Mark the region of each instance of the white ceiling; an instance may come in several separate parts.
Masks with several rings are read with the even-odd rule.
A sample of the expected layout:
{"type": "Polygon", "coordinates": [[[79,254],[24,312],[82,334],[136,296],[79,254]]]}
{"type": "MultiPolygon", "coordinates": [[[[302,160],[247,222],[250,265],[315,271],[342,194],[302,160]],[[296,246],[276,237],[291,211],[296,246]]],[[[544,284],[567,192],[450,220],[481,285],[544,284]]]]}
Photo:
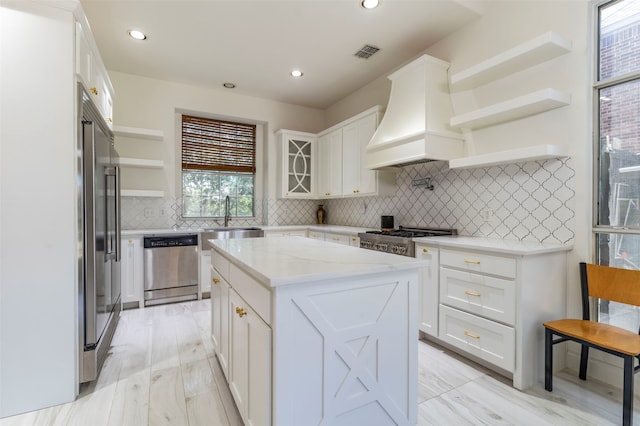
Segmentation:
{"type": "Polygon", "coordinates": [[[377,9],[367,10],[360,7],[359,0],[291,0],[283,1],[261,0],[80,0],[107,69],[160,79],[222,89],[222,82],[234,82],[237,86],[234,92],[300,105],[324,109],[347,95],[418,55],[435,42],[479,17],[477,10],[469,5],[475,0],[383,0],[377,9]],[[367,43],[382,49],[368,60],[358,58],[353,55],[367,43]],[[148,35],[148,41],[132,40],[126,32],[131,29],[140,29],[148,35]],[[301,79],[294,79],[287,74],[294,68],[299,68],[305,73],[301,79]]]}

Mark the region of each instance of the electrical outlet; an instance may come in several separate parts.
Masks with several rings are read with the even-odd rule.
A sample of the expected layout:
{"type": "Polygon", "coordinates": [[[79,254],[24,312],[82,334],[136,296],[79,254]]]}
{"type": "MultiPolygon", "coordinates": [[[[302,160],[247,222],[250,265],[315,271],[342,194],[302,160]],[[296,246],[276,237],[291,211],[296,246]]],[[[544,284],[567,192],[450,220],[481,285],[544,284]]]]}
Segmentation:
{"type": "Polygon", "coordinates": [[[488,222],[494,215],[494,210],[489,208],[485,208],[479,212],[480,217],[486,222],[488,222]]]}
{"type": "Polygon", "coordinates": [[[145,208],[144,211],[144,217],[147,218],[152,218],[156,217],[156,213],[154,209],[150,208],[145,208]]]}

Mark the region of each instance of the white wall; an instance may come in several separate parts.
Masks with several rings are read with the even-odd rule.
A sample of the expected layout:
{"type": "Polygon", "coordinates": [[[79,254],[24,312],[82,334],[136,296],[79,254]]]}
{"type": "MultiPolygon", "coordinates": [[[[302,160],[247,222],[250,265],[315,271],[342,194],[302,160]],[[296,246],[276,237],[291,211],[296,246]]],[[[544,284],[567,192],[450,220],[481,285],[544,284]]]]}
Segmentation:
{"type": "Polygon", "coordinates": [[[72,13],[29,2],[3,2],[0,6],[0,157],[0,417],[74,400],[77,387],[77,290],[75,140],[74,24],[72,13]]]}
{"type": "MultiPolygon", "coordinates": [[[[269,165],[268,192],[275,193],[275,168],[270,166],[276,164],[274,131],[283,128],[316,132],[324,129],[324,114],[322,110],[297,106],[239,94],[225,89],[212,89],[159,80],[119,72],[109,71],[116,95],[114,103],[114,125],[162,130],[165,136],[163,143],[136,141],[116,137],[116,148],[122,157],[139,157],[164,160],[165,166],[164,171],[134,170],[124,170],[122,187],[132,189],[150,189],[163,190],[167,196],[180,197],[180,159],[179,146],[180,129],[176,119],[176,111],[183,111],[215,117],[220,117],[264,124],[267,142],[265,151],[269,165]]],[[[265,164],[258,162],[256,175],[265,176],[265,164]]]]}

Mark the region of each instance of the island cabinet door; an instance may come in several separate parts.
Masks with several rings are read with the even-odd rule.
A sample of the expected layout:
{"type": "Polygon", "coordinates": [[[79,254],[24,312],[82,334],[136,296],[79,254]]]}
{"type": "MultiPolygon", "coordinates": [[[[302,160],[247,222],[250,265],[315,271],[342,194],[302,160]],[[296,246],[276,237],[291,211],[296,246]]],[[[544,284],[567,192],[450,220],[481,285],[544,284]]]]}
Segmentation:
{"type": "Polygon", "coordinates": [[[231,392],[243,421],[245,425],[271,425],[271,329],[257,314],[232,288],[229,292],[230,326],[230,367],[228,381],[231,392]]]}
{"type": "Polygon", "coordinates": [[[418,295],[419,273],[418,268],[408,271],[395,271],[339,278],[313,283],[276,287],[273,343],[273,411],[273,421],[277,426],[324,424],[337,425],[415,425],[417,418],[417,373],[418,295]]]}
{"type": "Polygon", "coordinates": [[[211,266],[210,269],[211,277],[211,307],[212,323],[211,325],[213,345],[224,375],[228,380],[229,358],[229,292],[230,286],[227,282],[217,270],[211,266]]]}

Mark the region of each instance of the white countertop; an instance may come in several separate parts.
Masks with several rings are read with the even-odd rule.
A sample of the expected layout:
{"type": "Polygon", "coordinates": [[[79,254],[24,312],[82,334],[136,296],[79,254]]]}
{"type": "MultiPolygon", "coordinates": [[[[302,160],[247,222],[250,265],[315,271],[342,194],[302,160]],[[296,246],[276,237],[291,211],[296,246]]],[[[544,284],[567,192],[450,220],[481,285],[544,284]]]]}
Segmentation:
{"type": "Polygon", "coordinates": [[[510,240],[494,239],[482,237],[456,236],[449,236],[447,237],[426,237],[412,239],[417,243],[461,249],[479,250],[506,254],[521,255],[534,255],[564,251],[569,251],[573,249],[573,245],[566,245],[551,243],[544,243],[520,241],[510,240]]]}
{"type": "Polygon", "coordinates": [[[290,237],[288,238],[263,238],[208,240],[215,250],[268,287],[292,284],[298,284],[328,279],[333,279],[411,269],[427,266],[427,262],[408,257],[384,253],[302,237],[290,237]]]}
{"type": "MultiPolygon", "coordinates": [[[[266,226],[256,225],[256,227],[266,231],[308,230],[307,229],[316,231],[343,234],[356,236],[359,233],[371,230],[373,228],[365,228],[334,225],[314,225],[286,225],[266,226]]],[[[138,236],[159,235],[184,234],[190,234],[202,232],[204,228],[182,229],[165,228],[167,229],[151,229],[121,230],[122,237],[138,236]]],[[[224,228],[220,226],[211,228],[224,228]]],[[[229,228],[234,228],[234,226],[229,226],[229,228]]]]}

